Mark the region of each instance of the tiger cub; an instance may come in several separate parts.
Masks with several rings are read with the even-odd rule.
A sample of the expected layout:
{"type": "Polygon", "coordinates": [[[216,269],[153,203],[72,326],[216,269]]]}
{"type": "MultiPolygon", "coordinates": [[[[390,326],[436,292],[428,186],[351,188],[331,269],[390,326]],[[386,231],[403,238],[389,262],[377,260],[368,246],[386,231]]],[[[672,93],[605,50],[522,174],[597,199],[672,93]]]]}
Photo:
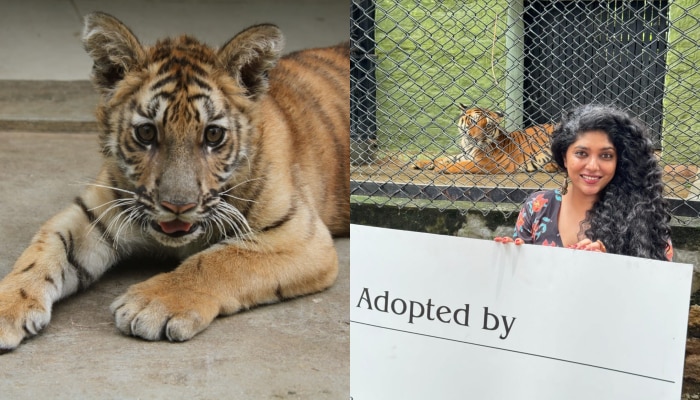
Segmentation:
{"type": "Polygon", "coordinates": [[[24,338],[36,334],[49,323],[53,303],[88,286],[125,257],[145,252],[181,258],[178,268],[132,286],[110,306],[117,328],[125,334],[152,340],[186,341],[207,327],[218,316],[323,290],[335,282],[338,266],[332,235],[349,235],[349,45],[301,51],[279,58],[284,39],[277,26],[264,24],[245,29],[216,51],[187,36],[162,40],[151,47],[143,47],[131,31],[116,18],[99,12],[86,16],[82,42],[94,62],[92,80],[102,96],[97,111],[104,165],[95,180],[74,203],[45,223],[0,285],[0,350],[14,350],[24,338]]]}
{"type": "Polygon", "coordinates": [[[433,169],[438,172],[454,174],[462,173],[481,174],[495,174],[512,173],[520,171],[533,172],[540,170],[551,172],[558,172],[558,167],[553,161],[550,148],[551,138],[554,126],[550,124],[536,125],[519,131],[507,132],[502,129],[500,125],[504,117],[502,113],[479,108],[470,108],[460,103],[462,113],[458,121],[461,138],[460,146],[463,154],[451,157],[444,157],[433,160],[421,160],[414,163],[414,168],[421,169],[433,169]]]}

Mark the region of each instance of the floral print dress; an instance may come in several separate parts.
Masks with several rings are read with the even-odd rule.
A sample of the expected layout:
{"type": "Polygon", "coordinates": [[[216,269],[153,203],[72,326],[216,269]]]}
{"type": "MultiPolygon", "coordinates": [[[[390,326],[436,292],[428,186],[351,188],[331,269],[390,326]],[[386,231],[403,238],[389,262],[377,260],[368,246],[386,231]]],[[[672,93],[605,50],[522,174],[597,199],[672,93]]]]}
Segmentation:
{"type": "MultiPolygon", "coordinates": [[[[521,238],[524,243],[558,247],[564,247],[559,233],[558,224],[558,220],[559,212],[561,207],[562,195],[559,189],[534,192],[528,197],[518,216],[513,236],[513,238],[521,238]]],[[[671,262],[673,255],[673,248],[670,239],[666,248],[666,258],[671,262]]]]}
{"type": "Polygon", "coordinates": [[[524,243],[550,246],[563,247],[563,243],[560,237],[558,227],[558,217],[562,198],[561,191],[557,190],[538,191],[530,195],[526,201],[518,216],[513,237],[522,239],[524,243]]]}

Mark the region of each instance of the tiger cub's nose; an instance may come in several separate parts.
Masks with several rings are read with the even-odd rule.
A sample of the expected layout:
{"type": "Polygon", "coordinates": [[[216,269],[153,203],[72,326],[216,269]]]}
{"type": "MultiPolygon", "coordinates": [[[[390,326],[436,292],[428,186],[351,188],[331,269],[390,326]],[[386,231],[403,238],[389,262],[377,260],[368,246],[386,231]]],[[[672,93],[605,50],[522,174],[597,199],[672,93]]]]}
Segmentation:
{"type": "Polygon", "coordinates": [[[193,208],[198,204],[194,203],[173,203],[166,201],[161,201],[161,205],[165,208],[171,211],[176,214],[181,214],[193,208]]]}

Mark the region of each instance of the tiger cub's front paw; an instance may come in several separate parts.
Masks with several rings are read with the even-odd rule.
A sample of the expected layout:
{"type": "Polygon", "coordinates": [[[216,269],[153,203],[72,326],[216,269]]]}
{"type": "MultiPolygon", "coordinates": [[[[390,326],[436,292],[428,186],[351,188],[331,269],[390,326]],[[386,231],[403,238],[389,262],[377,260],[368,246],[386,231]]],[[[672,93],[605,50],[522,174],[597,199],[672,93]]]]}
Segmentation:
{"type": "Polygon", "coordinates": [[[207,327],[218,314],[219,306],[214,298],[203,293],[195,293],[189,288],[182,288],[176,281],[169,279],[168,274],[164,274],[155,277],[145,282],[131,286],[127,292],[112,303],[110,308],[115,318],[115,323],[118,329],[124,334],[138,337],[148,340],[158,340],[167,339],[171,341],[187,341],[207,327]]]}
{"type": "Polygon", "coordinates": [[[49,323],[51,316],[51,309],[43,304],[27,290],[23,289],[4,288],[0,288],[0,354],[14,349],[19,346],[23,339],[35,335],[49,323]]]}

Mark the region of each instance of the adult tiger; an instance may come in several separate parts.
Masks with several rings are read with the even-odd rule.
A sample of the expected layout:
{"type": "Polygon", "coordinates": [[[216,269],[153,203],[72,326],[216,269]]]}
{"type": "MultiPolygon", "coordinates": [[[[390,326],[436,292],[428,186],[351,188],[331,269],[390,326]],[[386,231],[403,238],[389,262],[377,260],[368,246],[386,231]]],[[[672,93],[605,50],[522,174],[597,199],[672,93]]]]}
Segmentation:
{"type": "Polygon", "coordinates": [[[439,158],[435,160],[422,160],[414,163],[414,167],[418,169],[433,169],[440,172],[454,174],[461,173],[484,174],[513,173],[519,171],[533,172],[542,169],[548,172],[555,172],[559,169],[553,161],[549,147],[553,128],[552,124],[535,125],[519,131],[507,132],[500,127],[504,114],[480,108],[470,108],[460,103],[462,113],[458,121],[458,125],[461,135],[460,146],[463,152],[457,156],[439,158]]]}
{"type": "Polygon", "coordinates": [[[124,24],[108,14],[96,13],[86,16],[82,42],[94,62],[92,78],[102,97],[97,110],[104,165],[97,178],[74,203],[44,224],[0,285],[0,350],[12,350],[26,337],[38,333],[49,321],[53,303],[91,284],[109,268],[126,257],[141,252],[181,257],[182,262],[176,269],[132,286],[110,306],[119,331],[151,340],[186,341],[208,326],[217,315],[229,314],[258,305],[319,291],[331,286],[337,276],[337,259],[332,236],[349,234],[349,45],[296,52],[280,59],[283,36],[276,26],[264,24],[245,29],[216,51],[187,36],[159,41],[152,47],[144,47],[124,24]]]}

